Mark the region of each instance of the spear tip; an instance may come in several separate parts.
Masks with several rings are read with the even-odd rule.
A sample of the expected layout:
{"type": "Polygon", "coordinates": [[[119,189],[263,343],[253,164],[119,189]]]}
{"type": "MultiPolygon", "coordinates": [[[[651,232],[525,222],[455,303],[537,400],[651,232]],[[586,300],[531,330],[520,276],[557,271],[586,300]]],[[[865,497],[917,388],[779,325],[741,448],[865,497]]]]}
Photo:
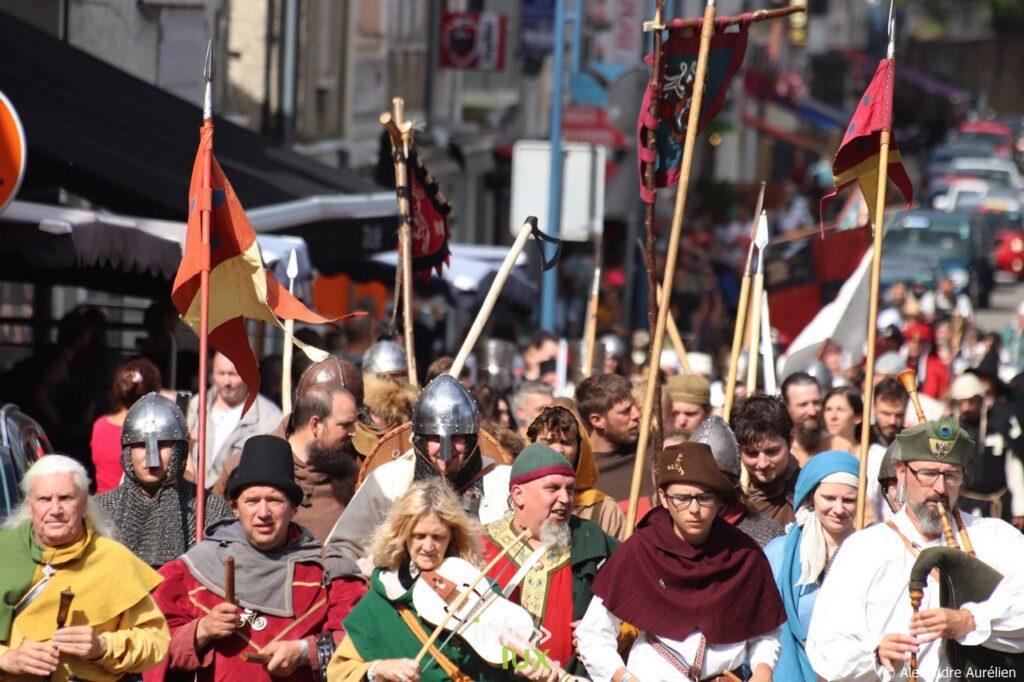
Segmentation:
{"type": "Polygon", "coordinates": [[[212,38],[208,41],[208,45],[204,62],[204,80],[208,83],[213,80],[212,61],[212,38]]]}
{"type": "Polygon", "coordinates": [[[297,253],[295,249],[293,248],[290,253],[289,259],[286,270],[286,274],[290,280],[294,280],[298,275],[297,253]]]}
{"type": "Polygon", "coordinates": [[[203,120],[212,120],[213,116],[212,93],[213,68],[212,63],[212,38],[208,41],[208,45],[204,65],[204,78],[205,84],[204,93],[203,120]]]}
{"type": "Polygon", "coordinates": [[[759,220],[755,237],[754,242],[758,249],[762,250],[768,245],[769,241],[767,215],[766,211],[762,210],[759,220]]]}

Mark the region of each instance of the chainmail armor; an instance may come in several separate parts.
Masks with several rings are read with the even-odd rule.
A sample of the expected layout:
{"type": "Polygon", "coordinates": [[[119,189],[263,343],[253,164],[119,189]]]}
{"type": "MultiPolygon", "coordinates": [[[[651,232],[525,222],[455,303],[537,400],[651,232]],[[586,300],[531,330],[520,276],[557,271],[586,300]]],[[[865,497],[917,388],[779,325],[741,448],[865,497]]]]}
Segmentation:
{"type": "Polygon", "coordinates": [[[736,526],[740,530],[745,533],[757,542],[762,548],[775,538],[785,535],[785,529],[769,517],[759,514],[747,513],[736,526]]]}
{"type": "MultiPolygon", "coordinates": [[[[196,486],[182,479],[187,453],[187,443],[175,440],[165,480],[151,497],[147,496],[135,476],[131,460],[131,446],[122,448],[121,462],[125,475],[120,486],[97,496],[95,501],[114,527],[114,537],[150,566],[157,568],[179,557],[194,545],[196,486]]],[[[233,514],[225,501],[220,496],[207,492],[205,500],[205,523],[209,525],[223,519],[232,518],[233,514]]]]}

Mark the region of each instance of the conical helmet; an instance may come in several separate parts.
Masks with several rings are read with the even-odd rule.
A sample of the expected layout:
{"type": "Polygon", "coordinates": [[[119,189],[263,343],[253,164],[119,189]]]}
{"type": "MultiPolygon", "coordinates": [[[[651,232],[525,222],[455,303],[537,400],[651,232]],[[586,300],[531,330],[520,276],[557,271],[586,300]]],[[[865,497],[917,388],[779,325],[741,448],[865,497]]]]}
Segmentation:
{"type": "Polygon", "coordinates": [[[136,401],[127,412],[122,429],[122,447],[143,443],[146,447],[146,467],[160,467],[160,441],[171,441],[188,442],[188,434],[185,419],[180,410],[174,402],[158,393],[152,391],[136,401]]]}
{"type": "Polygon", "coordinates": [[[896,469],[896,462],[900,460],[901,447],[898,439],[893,439],[892,443],[887,447],[880,465],[877,478],[878,482],[881,483],[887,479],[893,479],[897,478],[896,469]]]}
{"type": "Polygon", "coordinates": [[[479,408],[475,400],[466,388],[455,378],[448,374],[441,374],[428,384],[423,390],[413,408],[412,417],[412,429],[414,436],[441,435],[441,458],[447,461],[452,455],[451,436],[456,435],[476,435],[479,428],[479,408]]]}
{"type": "Polygon", "coordinates": [[[381,340],[369,347],[363,355],[362,369],[365,374],[406,374],[408,370],[408,364],[406,352],[399,344],[389,340],[381,340]]]}
{"type": "Polygon", "coordinates": [[[711,416],[701,423],[691,438],[692,441],[707,444],[711,449],[720,470],[736,477],[740,477],[740,456],[738,443],[732,430],[720,416],[711,416]]]}

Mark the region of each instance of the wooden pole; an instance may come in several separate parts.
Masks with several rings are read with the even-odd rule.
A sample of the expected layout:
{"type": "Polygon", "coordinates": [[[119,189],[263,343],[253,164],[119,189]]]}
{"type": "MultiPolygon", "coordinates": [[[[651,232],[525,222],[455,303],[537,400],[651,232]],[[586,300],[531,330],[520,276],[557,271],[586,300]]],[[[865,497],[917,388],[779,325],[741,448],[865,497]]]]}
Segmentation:
{"type": "Polygon", "coordinates": [[[581,374],[586,378],[592,376],[595,352],[597,321],[604,246],[603,231],[595,237],[595,265],[587,311],[587,315],[583,339],[585,356],[581,374]]]}
{"type": "MultiPolygon", "coordinates": [[[[702,101],[711,41],[714,30],[715,8],[714,0],[708,0],[701,29],[700,47],[681,163],[681,169],[676,195],[662,287],[666,292],[670,291],[675,271],[682,224],[685,210],[697,130],[702,101]]],[[[651,371],[645,392],[639,436],[634,464],[625,534],[630,535],[635,527],[641,482],[646,458],[657,388],[657,359],[652,357],[650,361],[651,371]]],[[[663,347],[668,305],[658,306],[657,320],[651,347],[659,351],[663,347]]]]}
{"type": "MultiPolygon", "coordinates": [[[[644,22],[643,30],[646,32],[657,31],[668,29],[695,28],[700,25],[700,20],[694,19],[675,19],[663,23],[660,12],[653,21],[644,22]]],[[[752,13],[750,21],[754,23],[771,19],[778,18],[791,14],[806,11],[806,7],[795,5],[789,7],[772,10],[758,10],[752,13]]],[[[721,17],[717,19],[722,28],[740,23],[745,20],[743,15],[728,17],[721,17]]]]}
{"type": "Polygon", "coordinates": [[[233,555],[227,555],[224,561],[224,599],[226,603],[236,604],[235,581],[235,560],[233,555]]]}
{"type": "Polygon", "coordinates": [[[884,225],[884,213],[886,198],[888,161],[891,136],[890,130],[882,130],[880,138],[877,196],[873,224],[874,229],[867,329],[867,352],[861,434],[859,480],[855,522],[855,529],[863,529],[865,518],[868,450],[870,445],[871,423],[870,418],[873,399],[874,385],[877,324],[884,225]]]}
{"type": "Polygon", "coordinates": [[[392,101],[392,111],[380,114],[380,122],[388,130],[395,156],[396,189],[398,197],[399,219],[399,245],[400,249],[399,268],[401,283],[401,302],[403,318],[403,336],[407,359],[408,377],[409,383],[414,387],[418,386],[413,329],[412,294],[411,208],[409,198],[410,190],[407,171],[407,163],[412,141],[413,123],[404,120],[404,99],[395,96],[392,101]]]}
{"type": "Polygon", "coordinates": [[[728,423],[735,395],[739,358],[746,328],[747,314],[749,303],[750,284],[753,271],[753,256],[755,247],[754,242],[763,205],[766,183],[762,180],[751,225],[750,242],[740,291],[729,364],[727,371],[726,391],[722,413],[722,419],[728,423]]]}
{"type": "Polygon", "coordinates": [[[501,266],[481,307],[473,324],[448,373],[453,377],[458,378],[490,315],[519,255],[525,247],[534,227],[537,223],[537,218],[530,216],[522,227],[518,236],[501,266]]]}
{"type": "MultiPolygon", "coordinates": [[[[679,331],[675,320],[671,315],[667,315],[666,320],[666,330],[669,336],[672,346],[678,357],[683,374],[693,374],[693,371],[689,363],[686,349],[679,331]]],[[[664,296],[664,291],[660,284],[657,287],[659,309],[663,306],[669,306],[669,301],[664,296]]]]}

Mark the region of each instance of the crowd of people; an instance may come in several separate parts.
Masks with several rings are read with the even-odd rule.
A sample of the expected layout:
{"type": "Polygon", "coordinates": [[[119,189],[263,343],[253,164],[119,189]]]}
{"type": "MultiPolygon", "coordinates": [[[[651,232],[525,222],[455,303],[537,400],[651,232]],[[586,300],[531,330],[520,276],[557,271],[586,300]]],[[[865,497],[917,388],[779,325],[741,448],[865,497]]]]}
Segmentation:
{"type": "Polygon", "coordinates": [[[633,369],[623,340],[605,339],[605,363],[569,389],[556,386],[554,338],[537,333],[517,361],[511,390],[499,390],[481,367],[476,382],[449,374],[450,357],[428,366],[422,391],[409,383],[404,349],[388,339],[367,347],[360,358],[332,356],[301,373],[289,415],[264,395],[243,411],[250,390],[224,354],[213,355],[207,406],[193,400],[185,411],[160,390],[158,369],[137,358],[116,369],[110,412],[94,423],[93,480],[81,462],[59,454],[39,458],[21,482],[24,501],[0,534],[6,566],[0,577],[0,670],[4,679],[113,680],[130,675],[154,682],[184,674],[204,679],[439,680],[857,680],[907,678],[913,667],[923,680],[955,679],[970,664],[1005,678],[1024,670],[1024,445],[1018,393],[979,363],[970,372],[950,363],[946,382],[933,394],[935,370],[921,371],[927,353],[904,324],[900,338],[882,334],[869,424],[861,422],[864,394],[854,372],[830,371],[830,359],[784,378],[778,396],[740,391],[728,415],[721,415],[723,390],[709,363],[694,354],[689,375],[654,367],[666,375],[655,425],[661,446],[643,461],[636,529],[626,527],[641,413],[638,397],[651,370],[633,369]],[[938,574],[913,606],[907,589],[918,556],[942,546],[983,567],[965,575],[997,575],[984,596],[951,602],[959,577],[938,574]],[[916,367],[927,418],[918,425],[911,395],[895,374],[916,367]],[[195,452],[198,410],[208,411],[205,456],[195,452]],[[870,442],[863,483],[858,455],[865,429],[870,442]],[[865,529],[854,527],[860,487],[864,488],[865,529]],[[202,464],[210,490],[197,490],[194,480],[202,464]]]}

